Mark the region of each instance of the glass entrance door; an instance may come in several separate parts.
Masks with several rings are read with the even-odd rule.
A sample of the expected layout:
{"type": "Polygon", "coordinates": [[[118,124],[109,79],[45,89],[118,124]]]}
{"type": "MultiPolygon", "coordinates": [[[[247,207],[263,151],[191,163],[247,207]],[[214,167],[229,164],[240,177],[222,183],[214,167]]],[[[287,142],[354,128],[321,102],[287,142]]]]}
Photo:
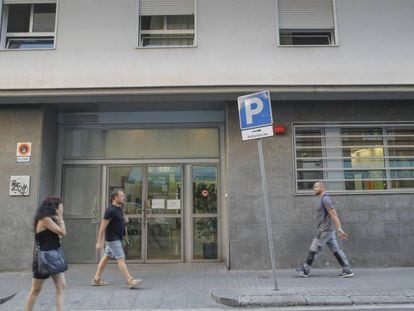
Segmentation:
{"type": "Polygon", "coordinates": [[[182,195],[182,166],[127,166],[110,166],[108,176],[108,194],[118,188],[124,189],[126,197],[124,210],[129,219],[127,227],[127,234],[124,240],[124,248],[127,260],[146,261],[182,261],[182,212],[183,203],[181,199],[182,195]]]}
{"type": "Polygon", "coordinates": [[[143,257],[143,245],[142,240],[144,229],[144,199],[143,201],[144,185],[145,167],[141,166],[110,166],[108,176],[108,197],[113,190],[118,189],[124,189],[126,197],[124,208],[124,211],[129,219],[125,238],[123,240],[125,254],[127,259],[142,261],[143,257]]]}
{"type": "Polygon", "coordinates": [[[147,197],[148,203],[145,213],[147,228],[146,250],[147,260],[158,260],[183,261],[182,250],[182,210],[183,204],[182,199],[182,166],[149,166],[147,175],[148,177],[148,193],[147,197]]]}
{"type": "Polygon", "coordinates": [[[148,262],[164,261],[172,262],[218,260],[220,258],[219,233],[218,166],[214,164],[180,165],[175,164],[163,165],[140,164],[134,165],[112,165],[64,165],[63,170],[63,197],[65,204],[65,217],[69,234],[64,240],[63,244],[70,262],[94,262],[98,259],[95,248],[97,230],[108,202],[107,198],[114,189],[124,189],[126,196],[124,210],[129,219],[123,243],[127,261],[148,262]]]}

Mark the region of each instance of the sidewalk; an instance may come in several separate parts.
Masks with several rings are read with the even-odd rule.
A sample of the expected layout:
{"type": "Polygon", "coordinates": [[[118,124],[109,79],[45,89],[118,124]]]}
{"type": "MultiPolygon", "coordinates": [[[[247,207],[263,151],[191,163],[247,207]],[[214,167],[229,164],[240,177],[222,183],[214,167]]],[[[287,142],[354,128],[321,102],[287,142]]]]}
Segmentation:
{"type": "MultiPolygon", "coordinates": [[[[89,283],[96,267],[95,265],[71,265],[67,277],[67,284],[65,302],[68,310],[131,310],[154,309],[190,309],[209,308],[213,309],[232,308],[231,306],[249,306],[254,307],[269,306],[340,305],[386,303],[414,303],[414,268],[364,269],[354,269],[355,277],[351,279],[340,279],[335,277],[339,270],[312,270],[312,276],[307,279],[297,278],[291,270],[278,270],[279,292],[272,291],[271,271],[227,271],[222,264],[158,264],[136,265],[130,264],[129,267],[133,275],[143,279],[142,287],[136,290],[128,290],[115,265],[110,265],[104,275],[104,279],[112,283],[106,287],[90,287],[89,283]]],[[[0,310],[23,310],[31,280],[31,273],[0,273],[0,299],[17,292],[15,297],[0,305],[0,310]]],[[[38,301],[36,310],[54,310],[53,283],[48,279],[38,301]]]]}

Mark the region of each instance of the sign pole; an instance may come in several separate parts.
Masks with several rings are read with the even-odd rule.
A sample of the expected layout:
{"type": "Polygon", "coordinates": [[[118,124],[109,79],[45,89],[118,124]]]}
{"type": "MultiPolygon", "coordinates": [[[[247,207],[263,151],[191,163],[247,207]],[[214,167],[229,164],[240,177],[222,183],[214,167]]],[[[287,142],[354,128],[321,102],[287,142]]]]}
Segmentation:
{"type": "Polygon", "coordinates": [[[271,219],[269,203],[267,183],[264,164],[264,159],[263,150],[262,139],[258,139],[258,147],[260,163],[261,176],[262,180],[262,187],[264,196],[265,210],[267,228],[269,245],[273,275],[274,284],[274,288],[277,292],[278,286],[276,274],[275,252],[274,251],[273,233],[271,225],[271,219]]]}

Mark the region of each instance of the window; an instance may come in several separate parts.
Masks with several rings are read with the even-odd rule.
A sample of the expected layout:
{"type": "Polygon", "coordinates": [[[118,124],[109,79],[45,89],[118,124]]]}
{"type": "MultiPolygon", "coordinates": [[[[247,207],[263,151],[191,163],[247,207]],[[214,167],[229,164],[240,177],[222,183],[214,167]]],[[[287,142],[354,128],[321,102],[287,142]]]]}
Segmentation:
{"type": "Polygon", "coordinates": [[[215,158],[219,157],[219,130],[216,128],[184,128],[130,129],[79,129],[69,128],[65,130],[64,139],[64,159],[134,159],[140,158],[144,159],[181,158],[215,158]]]}
{"type": "Polygon", "coordinates": [[[139,46],[146,47],[154,46],[158,47],[167,46],[195,46],[195,0],[140,0],[140,23],[139,46]]]}
{"type": "Polygon", "coordinates": [[[280,45],[335,45],[335,36],[334,7],[333,0],[278,0],[279,18],[279,37],[280,45]]]}
{"type": "Polygon", "coordinates": [[[367,126],[351,125],[347,126],[333,125],[295,125],[295,157],[297,189],[298,193],[311,191],[314,182],[321,180],[325,181],[329,191],[333,192],[362,191],[381,191],[414,190],[414,126],[367,126]]]}
{"type": "Polygon", "coordinates": [[[4,0],[3,11],[1,44],[2,48],[9,49],[45,49],[54,48],[55,38],[56,10],[56,3],[51,3],[49,0],[48,3],[30,3],[32,1],[27,1],[28,3],[21,3],[25,1],[9,0],[4,0]]]}

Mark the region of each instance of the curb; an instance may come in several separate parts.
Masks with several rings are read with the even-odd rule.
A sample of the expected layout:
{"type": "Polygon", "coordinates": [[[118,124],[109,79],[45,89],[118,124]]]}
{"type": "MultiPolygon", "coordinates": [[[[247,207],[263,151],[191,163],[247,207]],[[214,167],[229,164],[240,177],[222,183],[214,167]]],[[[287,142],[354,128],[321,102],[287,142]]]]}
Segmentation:
{"type": "Polygon", "coordinates": [[[282,293],[278,294],[271,293],[255,294],[242,294],[232,291],[219,291],[221,292],[212,291],[211,294],[212,298],[217,302],[224,305],[234,307],[293,307],[316,306],[342,306],[363,305],[386,304],[414,304],[414,296],[398,296],[386,295],[382,296],[374,295],[371,296],[367,295],[344,295],[332,296],[297,294],[282,293]]]}
{"type": "Polygon", "coordinates": [[[212,298],[217,302],[222,304],[225,305],[233,307],[242,307],[241,302],[237,294],[236,294],[232,292],[227,292],[227,290],[225,295],[223,295],[224,291],[223,292],[222,290],[220,295],[215,293],[213,290],[211,293],[212,298]]]}

